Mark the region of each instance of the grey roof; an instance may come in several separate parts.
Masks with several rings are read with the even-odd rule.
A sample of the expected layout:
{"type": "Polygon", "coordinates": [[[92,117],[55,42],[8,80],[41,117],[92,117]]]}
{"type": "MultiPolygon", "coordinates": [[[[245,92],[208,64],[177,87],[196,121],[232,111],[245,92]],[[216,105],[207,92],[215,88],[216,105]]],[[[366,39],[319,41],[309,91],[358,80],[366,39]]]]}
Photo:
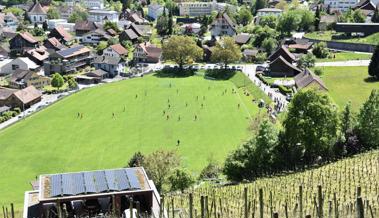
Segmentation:
{"type": "Polygon", "coordinates": [[[11,79],[11,81],[16,82],[24,81],[29,79],[33,74],[33,72],[31,71],[18,69],[12,74],[11,79]]]}
{"type": "Polygon", "coordinates": [[[246,33],[242,33],[235,36],[235,42],[238,44],[246,44],[250,39],[251,35],[246,33]]]}
{"type": "Polygon", "coordinates": [[[248,56],[254,56],[258,54],[258,50],[254,49],[246,49],[243,51],[243,55],[248,56]]]}
{"type": "Polygon", "coordinates": [[[107,56],[103,55],[104,56],[98,56],[94,59],[93,63],[108,64],[112,65],[116,65],[120,63],[121,59],[122,58],[116,57],[107,56]]]}
{"type": "Polygon", "coordinates": [[[0,100],[4,100],[6,99],[15,92],[18,90],[12,89],[11,89],[0,87],[0,100]]]}
{"type": "Polygon", "coordinates": [[[29,11],[28,13],[31,14],[47,14],[46,12],[38,1],[37,1],[29,11]]]}
{"type": "Polygon", "coordinates": [[[93,77],[101,77],[108,74],[109,73],[101,69],[97,69],[97,70],[92,71],[86,74],[86,76],[93,77]]]}
{"type": "Polygon", "coordinates": [[[313,82],[315,82],[319,84],[322,89],[328,90],[321,79],[317,76],[307,69],[301,73],[297,75],[294,77],[295,83],[298,89],[301,89],[306,87],[312,83],[313,82]]]}
{"type": "Polygon", "coordinates": [[[6,106],[2,106],[1,108],[0,106],[0,113],[6,112],[6,111],[10,110],[10,107],[6,106]]]}
{"type": "Polygon", "coordinates": [[[128,29],[124,31],[124,32],[130,40],[133,40],[138,38],[138,36],[132,29],[128,29]]]}
{"type": "Polygon", "coordinates": [[[56,52],[59,55],[63,57],[67,57],[82,53],[90,51],[88,48],[82,45],[78,45],[78,46],[73,47],[61,50],[56,52]]]}

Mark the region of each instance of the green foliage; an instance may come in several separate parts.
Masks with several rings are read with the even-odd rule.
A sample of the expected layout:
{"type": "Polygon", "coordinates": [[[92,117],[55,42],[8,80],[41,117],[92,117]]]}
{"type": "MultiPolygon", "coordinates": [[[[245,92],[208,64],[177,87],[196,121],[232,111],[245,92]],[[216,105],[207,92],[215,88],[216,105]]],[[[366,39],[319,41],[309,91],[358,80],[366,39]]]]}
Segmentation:
{"type": "Polygon", "coordinates": [[[350,8],[349,10],[348,10],[339,17],[339,21],[341,22],[354,23],[364,23],[366,18],[362,11],[363,10],[358,9],[354,10],[350,8]]]}
{"type": "Polygon", "coordinates": [[[317,5],[317,6],[315,14],[315,18],[314,22],[315,30],[318,31],[319,31],[319,28],[321,17],[320,5],[317,5]]]}
{"type": "Polygon", "coordinates": [[[379,148],[379,91],[376,89],[374,89],[368,99],[363,105],[358,116],[358,124],[357,128],[360,139],[368,148],[379,148]]]}
{"type": "Polygon", "coordinates": [[[252,38],[254,39],[253,44],[256,47],[261,47],[261,46],[263,42],[266,38],[276,38],[277,34],[277,32],[273,29],[267,26],[263,27],[259,26],[256,26],[253,30],[253,36],[252,38]]]}
{"type": "Polygon", "coordinates": [[[264,49],[267,54],[271,54],[271,53],[277,46],[277,40],[276,40],[273,38],[266,38],[262,43],[262,48],[264,49]]]}
{"type": "Polygon", "coordinates": [[[99,53],[104,50],[104,49],[108,47],[108,42],[106,41],[100,41],[96,48],[96,51],[99,53]]]}
{"type": "Polygon", "coordinates": [[[314,14],[311,12],[307,10],[301,10],[297,9],[299,10],[292,10],[285,13],[280,17],[277,26],[277,30],[283,35],[289,35],[293,31],[297,31],[299,30],[306,31],[310,30],[314,23],[314,14]]]}
{"type": "Polygon", "coordinates": [[[230,37],[223,37],[222,39],[217,42],[215,47],[213,49],[211,58],[213,62],[219,62],[223,63],[225,67],[230,63],[236,62],[240,60],[242,56],[239,46],[236,44],[234,38],[230,37]]]}
{"type": "Polygon", "coordinates": [[[271,15],[266,15],[268,16],[263,16],[259,18],[259,25],[264,26],[262,27],[268,26],[270,28],[275,29],[277,25],[278,20],[277,16],[271,15]]]}
{"type": "Polygon", "coordinates": [[[254,10],[255,8],[255,12],[257,12],[259,9],[266,8],[268,3],[266,0],[256,0],[254,10]]]}
{"type": "Polygon", "coordinates": [[[373,77],[377,80],[379,80],[379,46],[378,44],[375,48],[374,52],[371,58],[371,60],[368,67],[368,74],[372,77],[373,77]]]}
{"type": "Polygon", "coordinates": [[[83,21],[87,20],[88,16],[89,16],[87,11],[84,9],[79,7],[75,7],[74,11],[73,12],[70,16],[68,20],[68,22],[72,23],[76,23],[78,21],[83,21]]]}
{"type": "Polygon", "coordinates": [[[172,173],[168,178],[171,188],[171,192],[172,191],[180,190],[182,192],[186,189],[190,187],[191,185],[195,183],[195,179],[193,177],[190,173],[183,169],[175,169],[172,173]]]}
{"type": "Polygon", "coordinates": [[[374,23],[379,23],[379,10],[377,6],[371,19],[371,21],[374,23]]]}
{"type": "Polygon", "coordinates": [[[16,16],[21,16],[25,13],[24,10],[20,9],[22,8],[12,7],[8,7],[6,8],[5,8],[3,12],[7,13],[11,13],[15,15],[16,16]]]}
{"type": "Polygon", "coordinates": [[[119,39],[115,37],[111,37],[113,38],[108,39],[107,44],[107,46],[114,45],[119,43],[119,39]]]}
{"type": "Polygon", "coordinates": [[[351,134],[355,126],[355,116],[352,110],[351,106],[351,102],[349,101],[345,106],[341,114],[341,128],[340,126],[341,132],[345,138],[345,140],[350,132],[351,134]]]}
{"type": "Polygon", "coordinates": [[[178,64],[181,69],[185,64],[187,64],[193,62],[198,59],[202,58],[202,49],[196,45],[196,43],[193,38],[192,38],[188,36],[172,36],[167,40],[168,41],[163,43],[163,58],[166,60],[171,60],[178,64]]]}
{"type": "Polygon", "coordinates": [[[153,180],[156,186],[158,191],[160,192],[163,190],[163,186],[167,181],[168,178],[180,164],[180,159],[178,155],[175,151],[158,150],[150,154],[145,158],[144,165],[147,174],[148,174],[149,178],[153,180]]]}
{"type": "Polygon", "coordinates": [[[229,180],[235,181],[250,180],[254,179],[258,176],[262,175],[270,170],[275,159],[275,154],[274,150],[277,145],[278,141],[278,132],[274,125],[268,121],[264,120],[259,127],[258,134],[255,140],[251,140],[245,143],[239,148],[231,153],[227,158],[224,165],[223,171],[229,180]]]}
{"type": "Polygon", "coordinates": [[[311,53],[307,53],[307,54],[301,56],[300,60],[299,58],[298,66],[303,69],[308,68],[310,68],[314,66],[316,61],[316,60],[315,56],[311,53]]]}
{"type": "Polygon", "coordinates": [[[33,27],[35,28],[31,31],[32,35],[37,36],[44,36],[45,32],[43,28],[39,27],[33,27]]]}
{"type": "Polygon", "coordinates": [[[327,46],[325,42],[318,42],[320,43],[316,43],[313,47],[312,53],[318,58],[326,58],[329,54],[329,50],[328,52],[327,46]]]}
{"type": "Polygon", "coordinates": [[[127,166],[130,167],[138,167],[143,166],[145,158],[145,156],[139,151],[137,152],[135,152],[129,161],[127,166]]]}
{"type": "Polygon", "coordinates": [[[287,116],[283,123],[284,130],[283,131],[280,138],[280,148],[278,151],[281,155],[282,163],[292,165],[300,163],[302,160],[306,164],[313,163],[318,157],[327,158],[330,156],[332,147],[336,141],[338,132],[339,122],[337,109],[330,99],[328,95],[314,90],[306,90],[296,94],[289,105],[287,116]]]}
{"type": "Polygon", "coordinates": [[[314,70],[314,74],[318,76],[321,76],[323,74],[323,70],[320,68],[315,68],[314,70]]]}
{"type": "Polygon", "coordinates": [[[307,10],[297,10],[296,13],[299,14],[301,20],[299,24],[298,30],[304,31],[308,31],[312,29],[314,25],[315,20],[315,16],[314,15],[311,11],[307,10]]]}
{"type": "Polygon", "coordinates": [[[68,86],[70,89],[77,89],[78,88],[78,84],[74,78],[69,78],[71,79],[67,80],[68,86]]]}
{"type": "Polygon", "coordinates": [[[238,24],[242,24],[244,26],[248,24],[252,21],[252,15],[250,11],[246,6],[242,6],[238,12],[237,16],[236,17],[237,22],[238,24]]]}
{"type": "Polygon", "coordinates": [[[159,16],[156,22],[156,27],[158,34],[164,36],[162,35],[167,35],[168,33],[168,31],[169,27],[168,29],[169,18],[164,14],[160,16],[159,16]]]}
{"type": "Polygon", "coordinates": [[[282,85],[279,85],[278,88],[281,93],[285,95],[287,94],[291,94],[292,93],[292,89],[282,85]]]}
{"type": "Polygon", "coordinates": [[[106,21],[103,27],[105,30],[111,29],[115,31],[116,32],[120,32],[120,31],[116,22],[106,21]]]}
{"type": "Polygon", "coordinates": [[[52,87],[58,88],[58,89],[62,87],[64,84],[64,80],[62,76],[58,73],[54,73],[52,76],[52,78],[51,83],[52,87]]]}
{"type": "Polygon", "coordinates": [[[57,8],[53,6],[50,6],[47,12],[47,18],[50,19],[58,19],[60,18],[60,14],[57,8]]]}
{"type": "Polygon", "coordinates": [[[199,176],[199,179],[203,180],[206,179],[217,179],[219,176],[222,170],[218,163],[214,160],[211,157],[209,160],[208,158],[208,163],[202,170],[199,176]]]}

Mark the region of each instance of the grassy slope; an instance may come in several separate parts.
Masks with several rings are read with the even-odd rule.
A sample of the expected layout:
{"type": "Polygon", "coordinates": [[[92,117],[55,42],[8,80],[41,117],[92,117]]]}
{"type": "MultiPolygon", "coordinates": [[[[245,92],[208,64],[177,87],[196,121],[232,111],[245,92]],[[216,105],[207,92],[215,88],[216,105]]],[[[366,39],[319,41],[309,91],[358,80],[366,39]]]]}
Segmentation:
{"type": "Polygon", "coordinates": [[[350,100],[354,109],[358,110],[362,104],[367,98],[371,92],[373,88],[379,89],[379,82],[373,82],[368,79],[367,67],[322,67],[324,74],[322,75],[322,79],[328,88],[329,89],[329,93],[334,100],[341,108],[350,100]]]}
{"type": "MultiPolygon", "coordinates": [[[[235,87],[234,83],[227,81],[216,81],[206,80],[198,76],[186,78],[157,78],[153,75],[148,77],[104,85],[100,87],[88,89],[69,97],[26,119],[0,132],[0,188],[0,205],[7,202],[14,202],[19,209],[22,203],[23,192],[30,189],[28,182],[34,179],[38,174],[120,167],[124,166],[132,154],[138,150],[148,153],[160,148],[177,149],[182,156],[184,166],[198,172],[206,162],[207,158],[211,156],[217,160],[223,161],[227,153],[249,137],[248,127],[250,122],[249,117],[255,115],[259,108],[251,103],[251,97],[244,96],[242,91],[232,95],[231,90],[235,87]],[[163,109],[171,116],[168,121],[163,114],[163,109]],[[77,112],[83,113],[83,119],[77,118],[77,112]],[[175,146],[179,138],[181,142],[179,147],[175,146]],[[198,120],[194,121],[194,114],[198,115],[198,120]],[[227,90],[227,95],[222,95],[223,90],[227,90]],[[168,99],[172,108],[168,110],[168,99]],[[236,107],[240,102],[241,108],[236,107]],[[195,100],[198,95],[200,100],[195,100]],[[200,109],[203,102],[204,108],[200,109]],[[122,112],[125,105],[126,111],[122,112]],[[115,118],[111,117],[115,112],[115,118]]],[[[241,73],[231,79],[237,84],[241,82],[241,73]]],[[[256,89],[258,96],[260,91],[256,89]]]]}
{"type": "MultiPolygon", "coordinates": [[[[379,33],[376,33],[365,37],[358,37],[347,39],[333,39],[333,40],[338,41],[346,42],[361,43],[372,44],[376,45],[379,39],[379,33]]],[[[328,41],[332,40],[332,38],[333,35],[335,35],[337,34],[331,31],[324,31],[322,32],[317,32],[307,33],[305,36],[305,37],[315,39],[324,40],[328,40],[328,41]]]]}
{"type": "Polygon", "coordinates": [[[330,57],[322,59],[316,59],[316,62],[329,62],[338,61],[357,60],[368,60],[370,59],[372,55],[367,53],[363,53],[347,52],[339,52],[337,53],[331,53],[330,57]]]}

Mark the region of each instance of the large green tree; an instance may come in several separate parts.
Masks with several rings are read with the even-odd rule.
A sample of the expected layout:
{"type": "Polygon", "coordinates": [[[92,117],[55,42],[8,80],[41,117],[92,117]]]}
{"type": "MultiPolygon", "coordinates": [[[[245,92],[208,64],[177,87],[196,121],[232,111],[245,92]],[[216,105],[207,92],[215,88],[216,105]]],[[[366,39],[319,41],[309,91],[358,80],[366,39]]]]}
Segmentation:
{"type": "Polygon", "coordinates": [[[319,27],[321,18],[321,14],[320,5],[317,5],[317,7],[315,13],[315,17],[314,22],[315,30],[318,31],[319,31],[319,27]]]}
{"type": "Polygon", "coordinates": [[[62,87],[64,84],[64,78],[58,73],[54,73],[52,76],[51,85],[56,88],[58,89],[62,87]]]}
{"type": "Polygon", "coordinates": [[[58,19],[60,18],[60,14],[57,8],[53,6],[50,6],[47,12],[47,18],[50,19],[58,19]]]}
{"type": "Polygon", "coordinates": [[[374,52],[371,58],[371,60],[368,67],[368,74],[372,77],[373,77],[378,80],[379,80],[379,46],[378,44],[375,48],[374,52]]]}
{"type": "Polygon", "coordinates": [[[301,56],[299,60],[298,65],[299,67],[304,69],[307,68],[313,67],[315,64],[316,60],[315,56],[311,53],[307,53],[307,54],[301,56]]]}
{"type": "Polygon", "coordinates": [[[163,43],[163,57],[165,60],[169,60],[173,61],[178,64],[181,69],[182,69],[184,65],[194,61],[201,58],[202,56],[202,48],[198,47],[194,39],[188,36],[171,36],[167,41],[163,43]]]}
{"type": "Polygon", "coordinates": [[[171,175],[168,178],[169,181],[171,186],[171,191],[174,191],[179,190],[182,192],[186,189],[190,187],[191,185],[195,183],[195,179],[194,178],[187,170],[182,169],[178,168],[180,169],[175,169],[171,175]]]}
{"type": "Polygon", "coordinates": [[[367,101],[363,105],[358,116],[358,132],[360,139],[367,147],[372,148],[379,148],[379,90],[373,90],[367,101]]]}
{"type": "Polygon", "coordinates": [[[284,13],[279,19],[277,26],[277,30],[283,35],[290,35],[291,32],[297,30],[301,19],[297,14],[290,12],[286,12],[288,13],[284,13]]]}
{"type": "Polygon", "coordinates": [[[242,24],[243,26],[247,25],[251,22],[253,17],[252,16],[251,12],[246,6],[242,6],[238,12],[237,16],[236,14],[236,19],[238,23],[238,24],[242,24]]]}
{"type": "Polygon", "coordinates": [[[329,96],[315,90],[310,89],[297,93],[294,97],[289,106],[288,113],[283,123],[283,131],[280,136],[280,146],[278,152],[284,164],[288,164],[292,165],[300,163],[311,164],[320,156],[322,158],[326,158],[331,155],[332,147],[337,140],[339,123],[339,119],[336,105],[331,100],[329,96]]]}
{"type": "Polygon", "coordinates": [[[213,62],[219,62],[223,63],[225,68],[226,68],[228,64],[235,62],[240,60],[242,56],[240,48],[235,42],[234,38],[230,37],[224,37],[216,43],[216,45],[213,49],[211,58],[213,62]]]}

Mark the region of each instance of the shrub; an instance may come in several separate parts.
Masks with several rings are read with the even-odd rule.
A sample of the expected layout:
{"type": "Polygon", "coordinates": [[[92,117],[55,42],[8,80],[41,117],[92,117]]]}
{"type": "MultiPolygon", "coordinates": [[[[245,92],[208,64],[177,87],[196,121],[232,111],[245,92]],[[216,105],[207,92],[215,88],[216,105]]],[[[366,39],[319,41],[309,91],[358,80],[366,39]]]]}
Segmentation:
{"type": "Polygon", "coordinates": [[[281,85],[278,86],[280,93],[281,91],[281,93],[286,95],[287,94],[291,94],[292,92],[293,91],[289,88],[285,86],[281,85]]]}
{"type": "Polygon", "coordinates": [[[209,160],[207,166],[204,168],[203,169],[200,174],[199,179],[216,179],[218,178],[220,173],[221,173],[221,168],[215,161],[211,160],[209,160]]]}
{"type": "Polygon", "coordinates": [[[21,109],[17,107],[15,109],[14,107],[14,111],[18,114],[21,113],[21,109]]]}
{"type": "Polygon", "coordinates": [[[329,50],[328,52],[327,46],[325,42],[320,42],[316,44],[315,43],[312,53],[318,58],[326,58],[329,54],[329,50]]]}
{"type": "Polygon", "coordinates": [[[323,70],[320,68],[315,68],[314,72],[317,76],[321,76],[323,74],[323,70]]]}
{"type": "Polygon", "coordinates": [[[175,169],[174,171],[168,178],[169,181],[171,186],[171,191],[174,191],[179,190],[183,192],[184,190],[188,188],[193,184],[195,183],[195,181],[191,174],[186,171],[187,170],[181,169],[175,169]]]}

